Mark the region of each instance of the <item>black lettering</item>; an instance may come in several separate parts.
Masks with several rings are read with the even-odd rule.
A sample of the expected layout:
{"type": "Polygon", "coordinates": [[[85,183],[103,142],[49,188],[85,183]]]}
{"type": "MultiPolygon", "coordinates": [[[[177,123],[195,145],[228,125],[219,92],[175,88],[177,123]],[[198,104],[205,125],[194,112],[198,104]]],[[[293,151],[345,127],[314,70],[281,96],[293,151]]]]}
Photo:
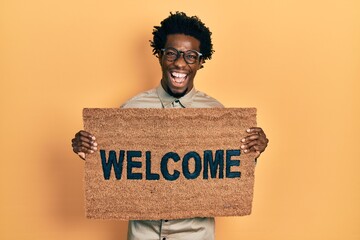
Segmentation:
{"type": "Polygon", "coordinates": [[[231,157],[236,156],[240,156],[240,150],[226,150],[226,177],[229,178],[240,178],[241,174],[240,172],[236,171],[232,172],[231,169],[232,166],[240,166],[240,160],[235,160],[231,159],[231,157]]]}
{"type": "Polygon", "coordinates": [[[197,152],[188,152],[183,158],[182,166],[184,177],[188,179],[193,179],[197,178],[200,174],[201,170],[201,158],[197,152]],[[195,163],[195,168],[193,173],[190,173],[189,166],[189,161],[190,159],[194,159],[195,163]]]}
{"type": "Polygon", "coordinates": [[[167,165],[170,158],[174,160],[174,162],[178,162],[180,159],[179,155],[176,153],[172,152],[168,152],[162,157],[161,162],[161,172],[163,176],[166,180],[173,181],[177,179],[179,177],[180,173],[179,171],[175,170],[174,169],[174,173],[172,175],[169,173],[167,165]]]}
{"type": "Polygon", "coordinates": [[[146,151],[146,180],[159,180],[159,174],[155,173],[151,173],[151,153],[150,151],[146,151]]]}
{"type": "Polygon", "coordinates": [[[222,179],[224,176],[224,150],[216,150],[215,155],[215,159],[213,159],[213,152],[210,150],[205,150],[204,153],[204,164],[203,177],[204,179],[208,179],[208,173],[210,169],[210,172],[211,178],[216,178],[217,174],[218,169],[219,171],[219,179],[222,179]]]}
{"type": "Polygon", "coordinates": [[[127,179],[142,179],[142,173],[133,173],[132,170],[134,168],[141,168],[142,166],[142,162],[140,161],[134,161],[133,158],[140,157],[142,156],[142,152],[140,151],[127,151],[127,179]]]}
{"type": "Polygon", "coordinates": [[[114,150],[110,150],[109,153],[109,157],[107,161],[106,160],[106,151],[104,150],[100,150],[100,155],[102,163],[102,167],[105,180],[109,180],[110,179],[111,169],[113,165],[116,179],[119,180],[121,179],[123,166],[124,154],[124,150],[120,150],[119,155],[119,161],[117,161],[116,153],[114,150]]]}

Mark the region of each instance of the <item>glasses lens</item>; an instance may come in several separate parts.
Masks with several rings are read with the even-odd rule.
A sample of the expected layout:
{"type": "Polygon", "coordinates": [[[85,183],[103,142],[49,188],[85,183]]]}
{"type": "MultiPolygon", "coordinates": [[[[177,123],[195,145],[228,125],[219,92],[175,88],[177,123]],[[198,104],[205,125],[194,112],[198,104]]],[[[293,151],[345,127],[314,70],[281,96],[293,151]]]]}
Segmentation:
{"type": "Polygon", "coordinates": [[[192,64],[196,62],[198,60],[199,56],[197,52],[190,50],[184,53],[184,57],[187,63],[192,64]]]}
{"type": "Polygon", "coordinates": [[[168,61],[172,61],[176,60],[179,53],[178,53],[176,49],[173,49],[169,48],[171,49],[165,49],[164,54],[166,58],[168,61]]]}

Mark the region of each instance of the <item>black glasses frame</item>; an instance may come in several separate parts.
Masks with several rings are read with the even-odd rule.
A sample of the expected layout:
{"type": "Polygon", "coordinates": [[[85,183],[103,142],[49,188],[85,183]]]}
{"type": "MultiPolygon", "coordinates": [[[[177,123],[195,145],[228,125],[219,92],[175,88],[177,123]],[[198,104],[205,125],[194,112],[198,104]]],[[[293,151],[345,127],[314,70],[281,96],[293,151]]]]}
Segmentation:
{"type": "Polygon", "coordinates": [[[164,48],[160,50],[164,53],[168,50],[174,50],[172,51],[176,52],[176,56],[173,60],[172,58],[174,57],[168,56],[165,54],[164,54],[166,59],[171,62],[173,62],[177,60],[181,57],[181,53],[182,54],[184,59],[187,64],[194,64],[198,61],[199,61],[203,54],[195,50],[181,51],[178,50],[174,48],[170,47],[168,48],[164,48]],[[188,53],[196,53],[198,56],[196,60],[194,62],[190,61],[186,58],[187,54],[188,53]]]}

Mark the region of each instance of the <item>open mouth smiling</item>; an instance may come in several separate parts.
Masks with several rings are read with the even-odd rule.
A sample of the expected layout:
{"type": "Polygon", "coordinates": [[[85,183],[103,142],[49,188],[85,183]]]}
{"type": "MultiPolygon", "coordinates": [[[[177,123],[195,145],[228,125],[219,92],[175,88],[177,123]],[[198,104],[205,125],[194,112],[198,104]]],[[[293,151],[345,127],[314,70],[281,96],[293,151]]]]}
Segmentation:
{"type": "Polygon", "coordinates": [[[170,75],[172,79],[176,84],[180,84],[184,83],[184,82],[186,79],[188,75],[189,74],[184,73],[174,72],[170,72],[170,75]]]}

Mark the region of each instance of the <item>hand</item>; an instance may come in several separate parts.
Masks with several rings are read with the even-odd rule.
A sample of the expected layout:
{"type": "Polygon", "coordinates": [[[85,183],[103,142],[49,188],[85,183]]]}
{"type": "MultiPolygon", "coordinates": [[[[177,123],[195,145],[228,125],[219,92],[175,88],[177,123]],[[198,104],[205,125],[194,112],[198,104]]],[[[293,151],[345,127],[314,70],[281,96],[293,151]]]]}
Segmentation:
{"type": "Polygon", "coordinates": [[[268,144],[269,140],[267,139],[265,134],[261,127],[254,127],[250,128],[245,131],[250,135],[248,135],[240,141],[242,142],[241,149],[242,149],[244,153],[255,152],[256,152],[256,158],[255,156],[256,160],[260,155],[266,148],[268,144]]]}
{"type": "Polygon", "coordinates": [[[97,143],[95,142],[96,138],[91,134],[85,131],[82,130],[78,132],[72,140],[72,145],[73,151],[79,155],[84,161],[86,157],[86,154],[90,154],[97,150],[97,143]]]}

